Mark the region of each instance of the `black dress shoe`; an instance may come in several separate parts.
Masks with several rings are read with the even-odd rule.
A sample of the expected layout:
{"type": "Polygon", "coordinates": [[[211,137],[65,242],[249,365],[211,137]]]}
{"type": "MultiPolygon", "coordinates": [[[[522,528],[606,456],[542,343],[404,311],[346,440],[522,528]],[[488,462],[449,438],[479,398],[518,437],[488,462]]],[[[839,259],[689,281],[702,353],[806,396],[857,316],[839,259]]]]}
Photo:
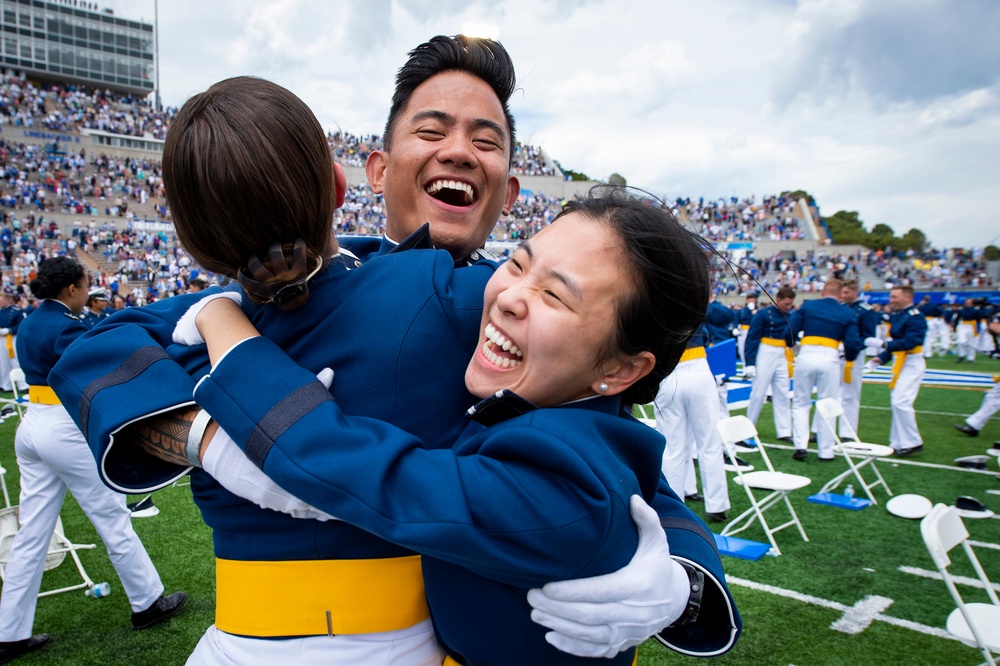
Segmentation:
{"type": "Polygon", "coordinates": [[[964,422],[962,425],[957,424],[953,424],[952,427],[956,430],[962,433],[971,437],[977,437],[979,434],[979,430],[973,428],[964,422]]]}
{"type": "Polygon", "coordinates": [[[737,446],[742,446],[746,448],[756,448],[758,444],[754,441],[750,440],[743,440],[736,443],[737,446]]]}
{"type": "Polygon", "coordinates": [[[807,451],[804,449],[797,449],[792,453],[792,458],[795,460],[804,461],[807,457],[807,451]]]}
{"type": "Polygon", "coordinates": [[[133,628],[137,630],[145,629],[171,617],[181,610],[186,601],[187,595],[182,591],[166,596],[161,596],[148,608],[142,611],[132,613],[131,618],[133,628]]]}
{"type": "Polygon", "coordinates": [[[817,443],[818,441],[816,433],[811,433],[809,439],[809,443],[817,443]]]}
{"type": "Polygon", "coordinates": [[[789,445],[793,445],[794,447],[794,440],[789,436],[785,436],[783,437],[779,437],[778,436],[777,441],[785,443],[789,445]]]}
{"type": "Polygon", "coordinates": [[[735,458],[735,462],[728,454],[724,454],[724,465],[747,468],[751,467],[750,463],[738,457],[735,458]]]}
{"type": "Polygon", "coordinates": [[[690,494],[685,496],[685,501],[698,502],[704,502],[704,498],[702,494],[695,492],[697,493],[690,494]]]}
{"type": "Polygon", "coordinates": [[[918,446],[901,449],[895,451],[895,456],[906,456],[923,451],[924,448],[923,445],[916,445],[918,446]]]}
{"type": "Polygon", "coordinates": [[[706,516],[710,521],[715,522],[723,522],[727,520],[727,516],[725,512],[706,512],[706,516]]]}
{"type": "Polygon", "coordinates": [[[39,649],[43,647],[49,643],[51,639],[49,635],[45,634],[37,634],[29,638],[16,641],[4,642],[0,642],[0,664],[5,664],[19,657],[39,649]]]}

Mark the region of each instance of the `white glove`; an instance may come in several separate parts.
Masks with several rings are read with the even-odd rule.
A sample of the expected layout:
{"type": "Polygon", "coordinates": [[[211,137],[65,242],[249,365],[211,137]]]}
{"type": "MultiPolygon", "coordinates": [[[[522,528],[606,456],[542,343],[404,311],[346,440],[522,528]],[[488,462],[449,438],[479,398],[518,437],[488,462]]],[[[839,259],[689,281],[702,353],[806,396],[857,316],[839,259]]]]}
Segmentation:
{"type": "MultiPolygon", "coordinates": [[[[205,471],[215,478],[228,491],[261,507],[282,512],[297,518],[323,521],[336,520],[336,518],[315,508],[290,494],[275,483],[244,454],[226,432],[220,428],[213,437],[206,451],[202,462],[205,471]]],[[[326,368],[317,375],[317,379],[329,390],[335,373],[331,369],[326,368]]]]}
{"type": "Polygon", "coordinates": [[[881,361],[877,358],[873,358],[866,363],[863,369],[863,373],[870,373],[875,371],[881,365],[881,361]]]}
{"type": "Polygon", "coordinates": [[[176,324],[172,337],[175,343],[190,346],[204,344],[204,340],[197,328],[196,318],[203,308],[210,302],[219,298],[227,298],[239,305],[241,304],[241,294],[227,291],[208,296],[200,300],[189,308],[176,324]]]}
{"type": "Polygon", "coordinates": [[[753,364],[749,366],[745,366],[743,370],[743,374],[745,378],[749,379],[753,379],[756,375],[756,368],[753,364]]]}
{"type": "Polygon", "coordinates": [[[878,349],[882,349],[885,345],[884,341],[876,337],[869,337],[864,340],[864,344],[866,347],[870,347],[878,349]]]}
{"type": "Polygon", "coordinates": [[[204,469],[228,491],[261,507],[285,513],[295,518],[328,521],[337,519],[300,500],[284,490],[273,481],[246,456],[224,430],[219,429],[213,437],[202,460],[204,469]]]}
{"type": "Polygon", "coordinates": [[[732,329],[731,334],[733,337],[737,337],[740,335],[741,329],[737,328],[733,328],[735,329],[732,329]]]}
{"type": "Polygon", "coordinates": [[[0,335],[6,335],[10,334],[10,329],[8,328],[0,328],[0,335]]]}
{"type": "Polygon", "coordinates": [[[631,498],[631,512],[639,532],[639,545],[630,563],[616,572],[596,577],[549,583],[528,593],[532,620],[552,630],[546,633],[546,640],[561,651],[578,656],[610,658],[622,651],[637,645],[677,620],[683,612],[690,595],[690,579],[683,567],[670,556],[665,534],[655,511],[636,495],[631,498]]]}

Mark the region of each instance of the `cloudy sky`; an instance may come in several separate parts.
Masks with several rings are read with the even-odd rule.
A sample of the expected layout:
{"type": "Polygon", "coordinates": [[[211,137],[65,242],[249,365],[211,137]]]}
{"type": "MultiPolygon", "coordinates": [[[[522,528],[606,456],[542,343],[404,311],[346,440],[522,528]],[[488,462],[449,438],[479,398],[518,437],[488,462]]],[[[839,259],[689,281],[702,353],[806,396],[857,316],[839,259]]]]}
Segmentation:
{"type": "MultiPolygon", "coordinates": [[[[457,34],[472,24],[495,26],[516,65],[520,88],[512,102],[521,141],[541,146],[564,166],[600,180],[617,171],[633,184],[667,197],[749,196],[803,188],[815,196],[824,215],[844,209],[858,211],[868,228],[884,222],[901,235],[911,228],[922,229],[936,246],[1000,245],[1000,1],[984,0],[164,0],[159,3],[160,79],[163,103],[177,105],[221,78],[248,73],[273,80],[295,91],[314,109],[324,126],[358,133],[381,132],[395,74],[410,48],[436,34],[457,34]]],[[[155,0],[103,0],[121,17],[152,20],[155,0]]]]}

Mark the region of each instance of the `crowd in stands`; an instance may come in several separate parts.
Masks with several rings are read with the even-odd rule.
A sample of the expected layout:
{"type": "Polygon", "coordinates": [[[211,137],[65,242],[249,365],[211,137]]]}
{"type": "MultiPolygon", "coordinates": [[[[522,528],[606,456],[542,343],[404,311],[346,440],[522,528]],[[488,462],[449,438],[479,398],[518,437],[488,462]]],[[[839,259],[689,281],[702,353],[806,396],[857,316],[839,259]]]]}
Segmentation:
{"type": "MultiPolygon", "coordinates": [[[[149,159],[119,158],[61,150],[58,142],[46,146],[9,144],[0,139],[0,241],[3,247],[3,287],[25,285],[44,258],[73,252],[79,245],[107,267],[92,276],[95,285],[119,292],[138,304],[184,290],[199,271],[166,231],[149,231],[135,224],[139,219],[169,221],[160,163],[149,159]],[[51,215],[54,211],[79,216],[71,237],[64,237],[51,215]],[[94,221],[97,216],[121,218],[118,223],[94,221]]],[[[918,256],[889,249],[845,255],[817,251],[791,256],[781,253],[762,258],[746,252],[721,253],[716,269],[715,292],[719,295],[742,295],[789,286],[800,292],[820,291],[829,277],[861,279],[866,290],[907,284],[921,288],[992,287],[981,253],[931,251],[918,256]]],[[[163,138],[176,109],[156,110],[148,102],[80,86],[38,86],[12,76],[0,82],[0,122],[64,132],[92,128],[118,133],[163,138]]],[[[771,195],[761,197],[677,198],[671,206],[676,216],[705,238],[717,243],[798,240],[806,237],[794,200],[771,195]]],[[[510,213],[499,221],[493,236],[496,240],[525,240],[552,222],[564,200],[525,189],[510,213]]],[[[364,184],[351,186],[334,221],[337,234],[382,235],[386,217],[383,199],[364,184]]],[[[327,135],[335,159],[347,166],[363,167],[370,153],[383,147],[378,134],[358,135],[340,131],[327,135]]],[[[519,175],[553,175],[557,173],[539,147],[516,144],[512,170],[519,175]]]]}
{"type": "Polygon", "coordinates": [[[175,107],[157,111],[149,101],[113,93],[109,90],[95,89],[80,85],[45,85],[37,87],[30,82],[17,77],[7,77],[0,88],[0,122],[28,127],[39,127],[58,132],[77,131],[82,128],[93,129],[130,136],[149,136],[163,140],[170,121],[176,113],[175,107]]]}
{"type": "Polygon", "coordinates": [[[764,196],[758,203],[754,195],[746,198],[731,197],[727,200],[721,197],[715,200],[707,200],[703,197],[696,201],[689,198],[678,198],[673,209],[674,214],[683,221],[689,222],[702,237],[717,242],[800,240],[806,238],[799,218],[795,216],[796,201],[779,196],[764,196]]]}

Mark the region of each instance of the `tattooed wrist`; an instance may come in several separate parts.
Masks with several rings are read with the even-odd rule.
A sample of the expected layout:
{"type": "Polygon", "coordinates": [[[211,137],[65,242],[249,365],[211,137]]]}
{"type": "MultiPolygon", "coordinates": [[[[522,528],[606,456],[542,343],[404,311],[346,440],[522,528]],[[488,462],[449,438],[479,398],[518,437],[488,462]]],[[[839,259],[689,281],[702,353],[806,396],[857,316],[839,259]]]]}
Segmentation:
{"type": "Polygon", "coordinates": [[[187,467],[189,463],[186,454],[188,436],[193,420],[200,410],[196,408],[185,408],[168,413],[147,418],[129,426],[123,433],[126,445],[138,445],[146,452],[164,461],[187,467]]]}

